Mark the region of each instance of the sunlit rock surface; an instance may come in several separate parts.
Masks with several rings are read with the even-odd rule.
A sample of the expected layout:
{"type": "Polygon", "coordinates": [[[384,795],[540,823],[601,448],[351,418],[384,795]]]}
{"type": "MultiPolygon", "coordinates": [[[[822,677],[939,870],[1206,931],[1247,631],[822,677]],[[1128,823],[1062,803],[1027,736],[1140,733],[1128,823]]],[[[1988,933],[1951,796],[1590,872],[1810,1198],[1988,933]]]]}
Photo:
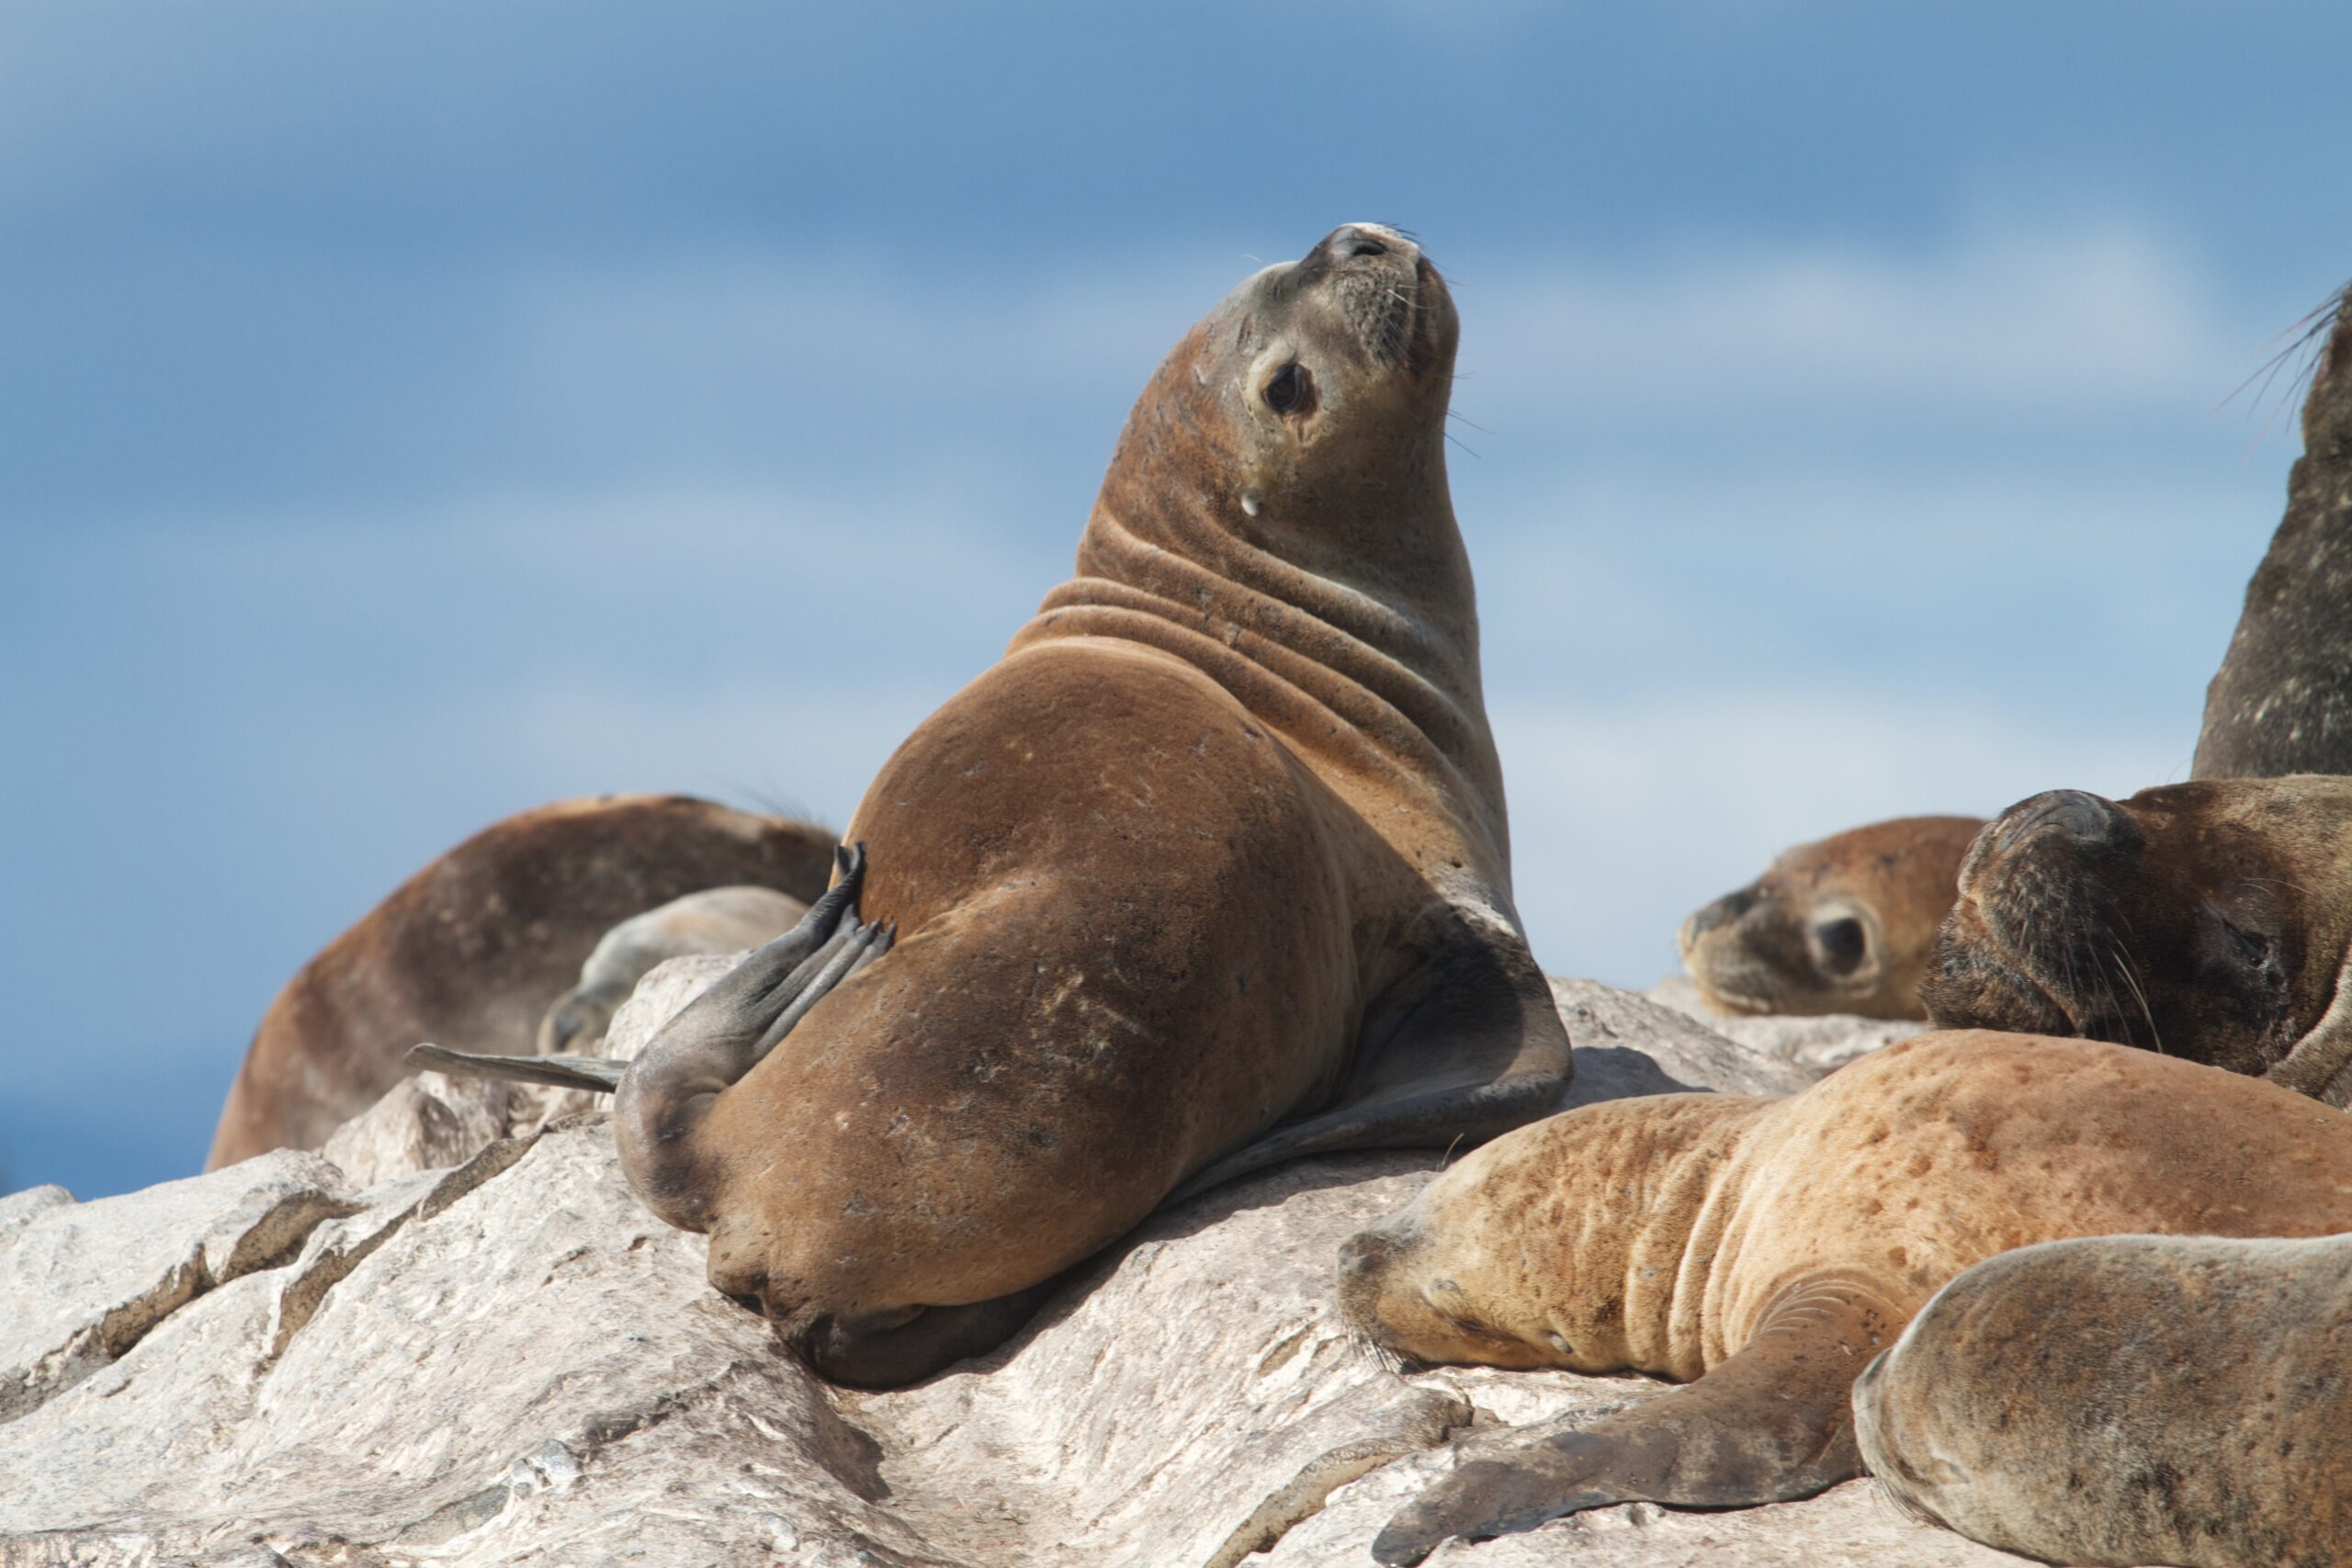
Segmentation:
{"type": "MultiPolygon", "coordinates": [[[[867,1395],[826,1388],[778,1353],[761,1321],[707,1289],[703,1240],[656,1223],[628,1190],[593,1100],[428,1076],[390,1094],[320,1156],[276,1154],[207,1176],[84,1205],[45,1188],[0,1201],[0,1564],[510,1564],[1046,1565],[1363,1564],[1375,1531],[1477,1427],[1603,1411],[1656,1389],[1647,1380],[1454,1370],[1398,1376],[1349,1339],[1327,1289],[1339,1242],[1428,1180],[1434,1156],[1390,1154],[1300,1162],[1163,1214],[1074,1276],[1012,1345],[910,1391],[867,1395]]],[[[1445,1547],[1433,1563],[1972,1565],[2018,1562],[1903,1518],[1860,1483],[1808,1502],[1722,1515],[1621,1506],[1496,1542],[1445,1547]]],[[[1572,1100],[1684,1088],[1774,1093],[1808,1077],[1644,998],[1579,981],[1558,984],[1580,1063],[1572,1100]]],[[[628,1055],[728,962],[690,958],[657,970],[614,1024],[615,1054],[628,1055]]]]}

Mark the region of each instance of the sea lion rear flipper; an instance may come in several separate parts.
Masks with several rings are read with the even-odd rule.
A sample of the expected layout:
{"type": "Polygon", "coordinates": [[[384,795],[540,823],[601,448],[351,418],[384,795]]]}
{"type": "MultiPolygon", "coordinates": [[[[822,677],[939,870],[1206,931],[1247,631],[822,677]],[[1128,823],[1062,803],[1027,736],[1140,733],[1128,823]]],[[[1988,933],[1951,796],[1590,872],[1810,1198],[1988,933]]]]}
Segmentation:
{"type": "Polygon", "coordinates": [[[508,1079],[603,1093],[614,1092],[628,1065],[626,1061],[571,1055],[523,1056],[463,1053],[431,1043],[421,1043],[411,1048],[405,1060],[413,1066],[457,1074],[508,1079]]]}
{"type": "Polygon", "coordinates": [[[1783,1289],[1770,1305],[1747,1346],[1690,1383],[1569,1431],[1505,1435],[1491,1456],[1466,1457],[1392,1519],[1374,1542],[1373,1557],[1390,1568],[1418,1563],[1447,1539],[1482,1540],[1531,1529],[1573,1512],[1636,1500],[1694,1507],[1746,1506],[1809,1496],[1860,1472],[1849,1406],[1851,1383],[1874,1354],[1894,1339],[1903,1319],[1866,1285],[1812,1279],[1783,1289]]]}
{"type": "Polygon", "coordinates": [[[1499,932],[1483,937],[1458,924],[1448,951],[1391,990],[1367,1013],[1356,1070],[1333,1109],[1283,1126],[1195,1174],[1174,1190],[1168,1201],[1179,1201],[1255,1170],[1295,1157],[1351,1149],[1473,1145],[1547,1114],[1556,1107],[1573,1075],[1572,1053],[1547,981],[1524,947],[1499,932]]]}

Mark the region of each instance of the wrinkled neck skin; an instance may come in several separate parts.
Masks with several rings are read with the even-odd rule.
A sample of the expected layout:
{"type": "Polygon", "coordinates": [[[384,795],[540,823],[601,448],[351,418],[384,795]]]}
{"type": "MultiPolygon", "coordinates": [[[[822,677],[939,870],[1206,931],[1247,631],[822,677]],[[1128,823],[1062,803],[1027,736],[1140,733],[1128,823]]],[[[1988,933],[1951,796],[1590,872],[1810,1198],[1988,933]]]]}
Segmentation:
{"type": "MultiPolygon", "coordinates": [[[[1659,1161],[1646,1184],[1648,1200],[1642,1220],[1628,1237],[1623,1269],[1628,1340],[1626,1363],[1634,1370],[1683,1382],[1694,1380],[1740,1348],[1754,1325],[1727,1322],[1725,1281],[1736,1268],[1742,1183],[1726,1175],[1747,1154],[1756,1122],[1774,1101],[1756,1100],[1706,1108],[1719,1114],[1693,1120],[1683,1145],[1659,1161]]],[[[1596,1219],[1605,1223],[1612,1207],[1603,1193],[1596,1219]]]]}
{"type": "MultiPolygon", "coordinates": [[[[1220,312],[1202,322],[1163,362],[1124,431],[1078,552],[1076,576],[1051,592],[1011,650],[1071,637],[1120,638],[1187,661],[1218,682],[1301,755],[1432,884],[1510,914],[1506,821],[1498,760],[1484,716],[1472,576],[1450,502],[1443,456],[1444,396],[1429,396],[1410,429],[1385,421],[1387,441],[1315,452],[1313,463],[1250,464],[1238,455],[1224,412],[1194,370],[1208,335],[1230,329],[1220,312]],[[1431,817],[1449,829],[1432,841],[1431,817]]],[[[1422,374],[1451,379],[1451,360],[1422,374]]]]}

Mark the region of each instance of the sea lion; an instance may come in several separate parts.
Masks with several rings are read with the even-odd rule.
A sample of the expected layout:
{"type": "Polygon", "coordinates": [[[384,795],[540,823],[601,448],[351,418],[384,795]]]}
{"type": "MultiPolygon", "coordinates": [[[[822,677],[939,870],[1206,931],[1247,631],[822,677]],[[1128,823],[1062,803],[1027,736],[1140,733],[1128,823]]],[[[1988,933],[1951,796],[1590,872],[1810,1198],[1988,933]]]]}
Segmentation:
{"type": "Polygon", "coordinates": [[[2007,809],[1979,838],[1962,866],[1958,900],[1941,932],[1921,995],[1936,1024],[2104,1038],[2273,1079],[2340,1106],[2352,1099],[2352,986],[2345,983],[2352,950],[2352,778],[2298,774],[2284,779],[2199,781],[2151,788],[2119,802],[2075,790],[2048,791],[2007,809]]]}
{"type": "Polygon", "coordinates": [[[605,933],[582,966],[579,983],[550,1004],[537,1031],[537,1049],[540,1055],[557,1055],[591,1044],[604,1035],[615,1011],[647,973],[662,962],[680,956],[737,953],[763,945],[793,928],[808,914],[808,902],[764,886],[740,886],[712,888],[688,895],[629,918],[605,933]]]}
{"type": "Polygon", "coordinates": [[[2337,1568],[2352,1551],[2352,1236],[2256,1241],[2119,1235],[2049,1243],[2006,1253],[1969,1269],[1943,1289],[1855,1383],[1852,1400],[1860,1453],[1883,1487],[1906,1509],[1986,1544],[2056,1562],[2200,1568],[2337,1568]]]}
{"type": "Polygon", "coordinates": [[[1394,229],[1356,223],[1244,282],[1175,345],[1133,409],[1080,545],[1074,578],[1052,592],[1001,659],[924,722],[886,763],[855,812],[842,878],[797,930],[758,953],[665,1028],[630,1068],[581,1063],[584,1084],[618,1082],[615,1126],[628,1179],[662,1218],[709,1235],[712,1283],[768,1314],[789,1349],[831,1380],[876,1387],[905,1383],[1007,1337],[1052,1280],[1169,1200],[1284,1158],[1333,1149],[1476,1142],[1549,1110],[1570,1076],[1569,1045],[1511,901],[1500,770],[1482,705],[1472,577],[1448,496],[1443,430],[1458,326],[1446,286],[1415,243],[1394,229]]]}
{"type": "Polygon", "coordinates": [[[206,1168],[209,1170],[277,1147],[318,1148],[342,1122],[368,1108],[409,1070],[401,1057],[419,1039],[437,1039],[482,1054],[528,1054],[543,1011],[573,982],[593,948],[616,923],[684,894],[721,885],[758,884],[806,900],[822,892],[831,865],[833,834],[808,824],[758,816],[682,795],[628,795],[565,801],[515,814],[472,836],[422,869],[303,966],[268,1007],[231,1089],[206,1168]]]}
{"type": "Polygon", "coordinates": [[[1983,819],[1939,816],[1897,818],[1849,830],[1784,852],[1758,880],[1702,908],[1684,922],[1677,939],[1682,961],[1706,1004],[1726,1013],[1810,1015],[1841,1013],[1896,1021],[1926,1018],[1916,992],[1941,921],[1951,907],[1960,863],[1983,819]]]}
{"type": "Polygon", "coordinates": [[[2210,684],[2192,773],[2194,778],[2272,777],[2299,773],[2352,774],[2352,313],[2344,310],[2349,288],[2320,313],[2309,335],[2324,338],[2302,411],[2303,454],[2291,467],[2286,513],[2246,590],[2244,609],[2221,668],[2210,684]]]}
{"type": "Polygon", "coordinates": [[[1373,1553],[1384,1564],[1415,1563],[1445,1539],[1521,1531],[1568,1512],[1636,1499],[1690,1506],[1739,1506],[1806,1495],[1858,1472],[1849,1400],[1850,1382],[1939,1287],[1982,1258],[2039,1241],[2113,1232],[2293,1236],[2352,1229],[2352,1122],[2266,1082],[2109,1043],[1970,1032],[1919,1036],[1856,1061],[1794,1098],[1668,1095],[1582,1107],[1511,1134],[1461,1159],[1400,1212],[1342,1247],[1337,1296],[1347,1320],[1387,1352],[1421,1361],[1647,1372],[1689,1383],[1566,1433],[1514,1434],[1491,1457],[1464,1458],[1383,1530],[1373,1553]]]}

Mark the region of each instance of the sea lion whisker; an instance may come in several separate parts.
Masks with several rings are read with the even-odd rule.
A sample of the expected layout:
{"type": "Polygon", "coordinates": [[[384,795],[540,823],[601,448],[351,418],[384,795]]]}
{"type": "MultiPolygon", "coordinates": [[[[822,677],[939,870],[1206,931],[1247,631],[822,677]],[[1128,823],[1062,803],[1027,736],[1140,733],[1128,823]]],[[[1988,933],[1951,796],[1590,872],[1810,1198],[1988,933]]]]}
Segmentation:
{"type": "Polygon", "coordinates": [[[2164,1055],[2165,1049],[2153,1010],[2145,993],[2135,974],[2128,953],[2118,943],[2113,949],[2119,966],[2127,984],[2139,1001],[2142,1010],[2150,1029],[2154,1050],[2164,1055]]]}

